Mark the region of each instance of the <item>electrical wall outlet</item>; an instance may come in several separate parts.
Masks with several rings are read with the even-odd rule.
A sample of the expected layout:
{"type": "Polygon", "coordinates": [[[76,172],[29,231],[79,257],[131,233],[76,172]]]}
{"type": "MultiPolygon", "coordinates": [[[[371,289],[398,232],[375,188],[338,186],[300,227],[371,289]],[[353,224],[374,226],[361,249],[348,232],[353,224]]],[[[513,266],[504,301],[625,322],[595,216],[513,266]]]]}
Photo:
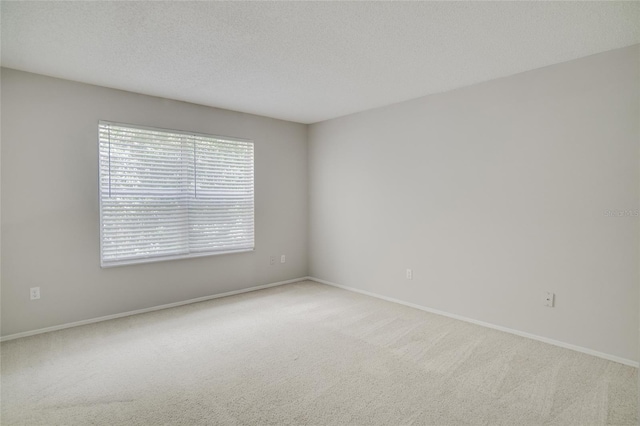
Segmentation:
{"type": "Polygon", "coordinates": [[[281,256],[280,262],[282,263],[285,263],[286,259],[286,257],[284,254],[282,255],[281,256]]]}
{"type": "Polygon", "coordinates": [[[555,294],[551,292],[545,292],[544,303],[545,306],[550,307],[554,307],[555,298],[555,294]]]}
{"type": "Polygon", "coordinates": [[[32,287],[34,288],[30,288],[30,300],[35,300],[40,299],[40,287],[32,287]]]}
{"type": "Polygon", "coordinates": [[[270,265],[272,265],[272,267],[275,263],[275,261],[276,257],[274,256],[270,256],[270,265]]]}
{"type": "Polygon", "coordinates": [[[412,269],[406,269],[406,279],[411,280],[412,280],[413,276],[412,269]]]}

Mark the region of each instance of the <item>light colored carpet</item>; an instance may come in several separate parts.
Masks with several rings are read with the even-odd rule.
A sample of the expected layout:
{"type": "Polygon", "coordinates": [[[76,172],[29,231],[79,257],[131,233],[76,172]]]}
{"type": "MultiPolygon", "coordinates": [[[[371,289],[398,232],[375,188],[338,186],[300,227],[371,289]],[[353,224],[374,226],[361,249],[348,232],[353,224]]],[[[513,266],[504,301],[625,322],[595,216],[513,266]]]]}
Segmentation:
{"type": "Polygon", "coordinates": [[[1,409],[3,425],[111,425],[188,424],[261,425],[275,424],[316,425],[396,425],[409,424],[452,425],[476,424],[533,425],[565,425],[636,424],[637,370],[631,367],[312,282],[304,282],[6,342],[1,344],[1,409]]]}

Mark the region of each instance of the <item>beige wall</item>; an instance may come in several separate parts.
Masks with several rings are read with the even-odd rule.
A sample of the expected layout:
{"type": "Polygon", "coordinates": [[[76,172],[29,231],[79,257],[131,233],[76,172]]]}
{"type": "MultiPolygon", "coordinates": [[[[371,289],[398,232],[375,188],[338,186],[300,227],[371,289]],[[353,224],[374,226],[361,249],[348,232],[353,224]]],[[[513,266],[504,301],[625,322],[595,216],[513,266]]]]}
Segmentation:
{"type": "Polygon", "coordinates": [[[624,358],[638,361],[638,263],[639,221],[637,216],[607,217],[605,211],[639,209],[639,46],[629,47],[501,79],[312,125],[309,130],[310,206],[310,275],[321,279],[624,358]],[[543,292],[556,292],[556,308],[543,307],[543,292]],[[414,280],[405,280],[405,268],[413,268],[414,280]]]}
{"type": "Polygon", "coordinates": [[[304,125],[93,86],[2,68],[1,82],[2,136],[2,210],[1,214],[2,240],[2,336],[85,319],[113,314],[305,276],[307,272],[307,129],[304,125]],[[255,143],[256,250],[252,253],[228,255],[101,269],[99,255],[99,211],[97,177],[97,131],[98,119],[252,139],[255,143]],[[287,254],[287,263],[270,266],[269,255],[287,254]],[[42,299],[29,301],[29,287],[41,286],[42,299]]]}
{"type": "Polygon", "coordinates": [[[92,86],[6,69],[2,70],[1,99],[2,119],[1,148],[2,336],[46,327],[310,275],[333,282],[638,361],[639,217],[606,217],[605,210],[638,210],[639,168],[639,46],[635,46],[309,126],[92,86]],[[97,169],[97,121],[101,119],[255,139],[256,145],[256,252],[104,269],[99,268],[97,169]],[[557,306],[551,310],[542,306],[543,291],[555,291],[557,306]],[[287,264],[269,266],[269,255],[287,254],[287,264]],[[43,299],[29,302],[28,288],[40,285],[43,299]],[[414,269],[414,280],[404,279],[405,268],[414,269]]]}

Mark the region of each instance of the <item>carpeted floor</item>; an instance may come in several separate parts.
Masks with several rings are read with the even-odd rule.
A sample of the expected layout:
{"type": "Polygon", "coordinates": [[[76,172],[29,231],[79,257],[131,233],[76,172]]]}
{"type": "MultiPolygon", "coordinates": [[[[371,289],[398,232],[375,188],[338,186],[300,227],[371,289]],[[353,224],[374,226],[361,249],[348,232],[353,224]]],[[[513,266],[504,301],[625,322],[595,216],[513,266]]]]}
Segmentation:
{"type": "Polygon", "coordinates": [[[463,425],[467,424],[538,425],[629,425],[637,423],[637,372],[635,368],[316,283],[304,282],[6,342],[1,344],[1,421],[3,425],[156,425],[164,424],[293,425],[463,425]]]}

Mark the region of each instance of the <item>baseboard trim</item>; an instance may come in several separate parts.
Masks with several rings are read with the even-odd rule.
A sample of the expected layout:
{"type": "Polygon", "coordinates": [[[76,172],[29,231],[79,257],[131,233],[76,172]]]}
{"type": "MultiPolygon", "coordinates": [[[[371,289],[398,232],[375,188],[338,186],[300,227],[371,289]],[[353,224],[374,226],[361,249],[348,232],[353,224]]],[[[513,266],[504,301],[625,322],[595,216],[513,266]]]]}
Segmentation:
{"type": "Polygon", "coordinates": [[[0,342],[41,334],[64,329],[86,325],[104,321],[136,315],[175,307],[240,294],[254,291],[284,285],[309,279],[306,277],[302,277],[289,280],[271,283],[223,293],[186,300],[137,310],[110,315],[84,320],[44,328],[3,336],[0,337],[0,342]]]}
{"type": "Polygon", "coordinates": [[[481,321],[393,298],[364,290],[338,284],[310,276],[298,278],[212,295],[131,311],[84,320],[33,330],[4,336],[0,336],[0,342],[41,334],[64,329],[96,323],[180,306],[269,288],[302,281],[308,280],[377,298],[383,300],[403,305],[431,313],[520,336],[605,359],[633,367],[638,368],[639,362],[560,341],[481,321]]]}
{"type": "Polygon", "coordinates": [[[423,306],[352,287],[341,285],[314,277],[305,277],[305,279],[373,297],[439,315],[497,330],[564,348],[605,359],[611,361],[637,368],[639,367],[639,362],[575,345],[505,327],[442,311],[423,306]]]}

